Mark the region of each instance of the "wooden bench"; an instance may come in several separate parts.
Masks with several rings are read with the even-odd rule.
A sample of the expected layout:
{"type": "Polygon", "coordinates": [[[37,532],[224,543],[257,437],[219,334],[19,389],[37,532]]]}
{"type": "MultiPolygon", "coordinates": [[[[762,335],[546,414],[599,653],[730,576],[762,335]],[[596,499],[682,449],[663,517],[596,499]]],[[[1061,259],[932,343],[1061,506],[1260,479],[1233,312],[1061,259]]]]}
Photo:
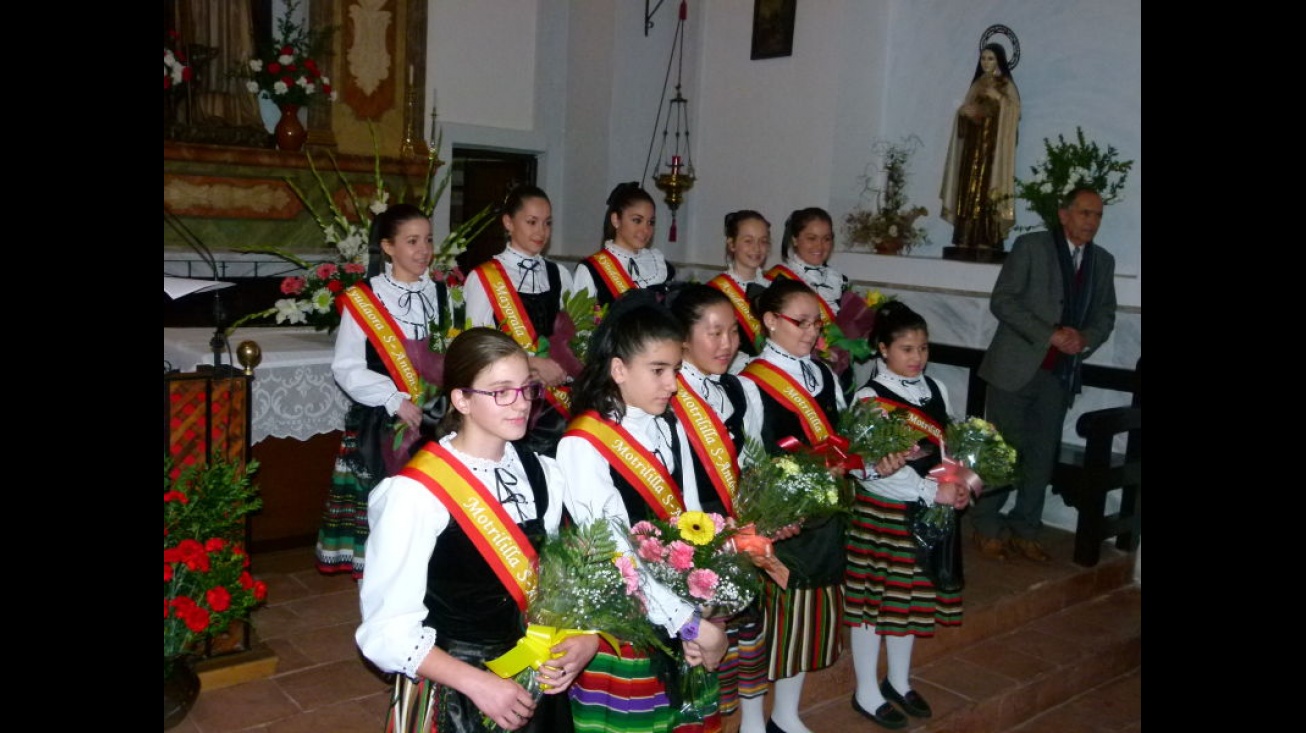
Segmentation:
{"type": "MultiPolygon", "coordinates": [[[[1051,482],[1053,491],[1078,512],[1073,561],[1089,568],[1099,562],[1102,542],[1115,536],[1117,549],[1132,551],[1137,548],[1141,529],[1141,356],[1134,370],[1096,365],[1083,365],[1083,385],[1133,394],[1130,406],[1108,408],[1086,412],[1076,422],[1076,433],[1086,441],[1083,445],[1063,441],[1051,482]],[[1105,508],[1107,493],[1118,488],[1122,490],[1119,510],[1108,515],[1105,508]],[[1127,434],[1125,451],[1114,451],[1116,435],[1127,434]]],[[[984,415],[987,384],[977,375],[984,351],[972,348],[930,343],[930,361],[968,369],[966,415],[984,415]]],[[[1011,487],[994,487],[993,491],[1009,491],[1011,487]]]]}

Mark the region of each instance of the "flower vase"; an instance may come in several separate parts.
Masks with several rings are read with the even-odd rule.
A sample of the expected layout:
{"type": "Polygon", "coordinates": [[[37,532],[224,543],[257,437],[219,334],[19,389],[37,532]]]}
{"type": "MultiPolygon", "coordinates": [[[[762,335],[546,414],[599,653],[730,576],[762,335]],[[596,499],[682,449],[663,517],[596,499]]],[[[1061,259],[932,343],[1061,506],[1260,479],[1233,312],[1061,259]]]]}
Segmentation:
{"type": "Polygon", "coordinates": [[[281,115],[274,129],[277,148],[286,151],[296,152],[302,149],[307,139],[307,130],[300,121],[298,115],[299,105],[284,104],[279,107],[281,115]]]}
{"type": "Polygon", "coordinates": [[[897,238],[886,238],[875,244],[875,252],[879,254],[900,254],[903,249],[903,243],[901,239],[897,238]]]}
{"type": "Polygon", "coordinates": [[[201,681],[193,666],[192,659],[188,656],[165,658],[164,669],[165,704],[164,731],[179,724],[186,717],[200,694],[201,681]]]}

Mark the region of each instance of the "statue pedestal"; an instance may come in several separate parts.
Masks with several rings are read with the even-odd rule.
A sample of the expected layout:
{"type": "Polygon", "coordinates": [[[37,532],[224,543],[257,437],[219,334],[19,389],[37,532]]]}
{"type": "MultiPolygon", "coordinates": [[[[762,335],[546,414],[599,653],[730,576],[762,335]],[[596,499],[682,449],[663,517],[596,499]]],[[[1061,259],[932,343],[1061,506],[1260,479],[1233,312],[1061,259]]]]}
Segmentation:
{"type": "Polygon", "coordinates": [[[966,247],[949,246],[943,249],[942,258],[948,260],[990,263],[1000,264],[1005,258],[1007,253],[1001,249],[966,247]]]}

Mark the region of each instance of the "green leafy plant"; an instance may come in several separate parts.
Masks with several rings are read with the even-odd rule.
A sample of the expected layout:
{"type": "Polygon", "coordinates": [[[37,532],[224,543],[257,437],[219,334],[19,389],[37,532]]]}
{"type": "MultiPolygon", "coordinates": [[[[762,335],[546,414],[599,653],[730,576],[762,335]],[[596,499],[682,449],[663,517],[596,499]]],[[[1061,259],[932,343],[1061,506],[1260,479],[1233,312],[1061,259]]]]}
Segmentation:
{"type": "Polygon", "coordinates": [[[769,456],[759,440],[748,438],[740,461],[743,466],[735,499],[736,518],[739,525],[753,524],[758,535],[768,536],[789,525],[849,513],[853,499],[847,482],[834,477],[823,457],[809,452],[800,452],[769,456]]]}
{"type": "Polygon", "coordinates": [[[923,437],[906,423],[906,411],[899,408],[890,410],[873,399],[855,400],[840,416],[838,432],[850,441],[849,451],[863,457],[864,463],[868,466],[877,462],[887,454],[910,450],[923,437]]]}
{"type": "MultiPolygon", "coordinates": [[[[1075,142],[1068,142],[1063,135],[1058,135],[1056,144],[1044,137],[1046,156],[1031,167],[1032,179],[1016,179],[1015,197],[1027,202],[1028,206],[1040,219],[1044,227],[1050,231],[1059,225],[1058,210],[1063,199],[1074,189],[1083,187],[1095,190],[1102,198],[1105,206],[1121,200],[1121,194],[1134,161],[1121,161],[1117,148],[1108,145],[1104,151],[1096,142],[1087,141],[1081,128],[1077,126],[1075,142]]],[[[1030,231],[1035,226],[1019,226],[1016,231],[1030,231]]]]}
{"type": "Polygon", "coordinates": [[[170,457],[164,456],[164,667],[183,655],[199,653],[203,642],[227,630],[232,622],[247,619],[250,613],[267,599],[267,584],[252,577],[244,544],[246,515],[262,507],[257,488],[250,483],[250,476],[259,466],[252,460],[245,468],[215,457],[208,462],[174,470],[170,457]]]}

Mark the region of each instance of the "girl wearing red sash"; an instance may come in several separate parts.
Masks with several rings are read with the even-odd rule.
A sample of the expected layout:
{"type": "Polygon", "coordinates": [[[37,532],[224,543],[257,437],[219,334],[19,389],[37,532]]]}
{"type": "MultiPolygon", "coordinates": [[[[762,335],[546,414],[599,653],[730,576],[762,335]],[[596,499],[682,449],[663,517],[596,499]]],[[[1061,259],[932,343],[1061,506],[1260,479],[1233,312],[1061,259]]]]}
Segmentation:
{"type": "MultiPolygon", "coordinates": [[[[558,462],[567,468],[571,497],[567,510],[581,524],[602,516],[613,519],[619,546],[630,547],[624,530],[643,519],[702,508],[688,437],[667,407],[677,388],[676,373],[681,362],[684,334],[676,320],[647,293],[641,292],[618,299],[594,335],[588,364],[574,387],[575,418],[558,446],[558,462]]],[[[659,652],[644,654],[625,644],[614,650],[604,642],[594,661],[572,689],[573,713],[578,731],[719,731],[720,715],[712,715],[703,723],[677,726],[676,712],[666,688],[676,663],[659,652]]],[[[700,617],[695,605],[677,597],[665,587],[645,577],[649,620],[665,632],[667,645],[681,647],[687,661],[715,670],[727,646],[723,627],[700,617]]]]}
{"type": "MultiPolygon", "coordinates": [[[[966,507],[970,493],[959,483],[937,483],[927,472],[942,461],[938,437],[950,414],[945,386],[924,374],[929,352],[927,325],[922,317],[900,302],[889,302],[878,310],[873,343],[882,361],[876,374],[855,394],[855,399],[881,399],[915,412],[935,435],[921,438],[918,450],[885,456],[860,479],[847,544],[848,562],[844,624],[850,626],[856,685],[852,705],[858,712],[888,729],[907,726],[907,716],[930,717],[932,708],[910,685],[909,675],[914,638],[934,636],[935,626],[960,626],[963,606],[960,591],[944,592],[922,571],[907,523],[909,508],[943,502],[959,509],[966,507]],[[881,638],[887,651],[887,679],[877,679],[881,638]]],[[[957,569],[961,567],[960,541],[949,546],[957,569]]],[[[954,515],[954,537],[960,531],[954,515]]]]}
{"type": "MultiPolygon", "coordinates": [[[[769,654],[768,676],[775,687],[773,709],[765,730],[769,733],[804,733],[807,729],[797,713],[806,673],[834,665],[843,650],[839,621],[843,609],[844,543],[845,520],[838,516],[803,525],[798,535],[774,543],[775,555],[791,570],[787,589],[765,578],[760,599],[766,619],[766,642],[769,654]]],[[[762,417],[761,440],[771,455],[785,453],[780,441],[791,437],[808,447],[817,442],[812,436],[830,436],[845,405],[843,392],[830,367],[812,357],[822,325],[820,297],[802,281],[778,278],[758,297],[754,309],[768,336],[760,355],[740,375],[758,382],[759,403],[749,406],[749,412],[758,411],[762,417]]]]}
{"type": "Polygon", "coordinates": [[[708,282],[709,285],[727,294],[740,327],[740,354],[730,371],[737,374],[747,362],[747,357],[757,356],[758,348],[757,341],[761,335],[761,327],[753,315],[749,305],[754,297],[769,285],[770,279],[762,270],[770,251],[770,223],[757,211],[745,209],[725,214],[725,242],[727,266],[725,271],[708,282]]]}
{"type": "MultiPolygon", "coordinates": [[[[687,331],[679,379],[680,390],[674,399],[680,401],[692,397],[712,411],[721,424],[721,433],[716,440],[726,440],[733,456],[736,481],[746,435],[761,435],[761,413],[748,410],[749,403],[758,404],[760,400],[755,383],[726,371],[737,353],[739,336],[733,307],[729,298],[714,288],[698,284],[688,284],[671,296],[668,306],[687,331]]],[[[755,603],[726,621],[728,648],[718,670],[721,715],[731,715],[737,708],[742,709],[740,731],[762,731],[765,725],[764,697],[768,687],[766,650],[762,637],[761,607],[755,603]]],[[[720,495],[726,490],[717,485],[724,483],[710,467],[711,458],[704,460],[701,449],[695,447],[693,465],[703,510],[732,516],[733,494],[729,503],[720,495]]]]}
{"type": "Polygon", "coordinates": [[[629,289],[648,288],[665,291],[665,284],[674,279],[675,267],[667,262],[663,253],[652,246],[655,221],[655,206],[652,196],[635,181],[617,185],[609,195],[603,224],[604,244],[600,252],[582,261],[575,270],[574,285],[577,290],[583,289],[594,295],[599,305],[608,305],[629,289]]]}
{"type": "Polygon", "coordinates": [[[361,652],[382,671],[397,675],[387,731],[392,733],[473,732],[485,730],[482,713],[504,729],[548,733],[570,729],[570,709],[564,692],[594,655],[598,642],[593,634],[569,638],[552,649],[562,655],[541,666],[539,680],[550,687],[538,705],[523,687],[486,669],[484,663],[510,650],[525,631],[523,595],[499,570],[512,573],[512,561],[532,558],[546,534],[559,529],[567,483],[557,463],[521,447],[530,406],[542,390],[529,371],[525,352],[509,336],[490,328],[472,328],[456,337],[446,354],[443,386],[451,405],[439,427],[440,439],[423,447],[403,471],[380,482],[370,496],[367,570],[359,587],[362,622],[355,635],[361,652]],[[487,515],[501,517],[510,536],[525,542],[490,542],[461,503],[467,497],[487,515]]]}
{"type": "MultiPolygon", "coordinates": [[[[551,203],[546,193],[534,185],[519,185],[509,192],[502,206],[501,222],[507,236],[506,247],[490,260],[476,267],[468,278],[464,289],[470,325],[498,328],[512,336],[527,349],[531,367],[546,387],[562,389],[578,375],[583,365],[571,352],[568,342],[575,333],[575,326],[562,307],[563,296],[573,291],[571,272],[541,255],[550,243],[552,224],[551,203]],[[533,354],[541,338],[548,340],[549,357],[533,354]]],[[[553,456],[570,412],[560,402],[566,395],[548,394],[537,404],[528,436],[536,450],[553,456]]]]}
{"type": "Polygon", "coordinates": [[[781,263],[766,273],[773,279],[780,277],[798,279],[807,284],[823,301],[830,314],[837,315],[840,309],[842,298],[849,288],[849,281],[846,276],[828,265],[828,261],[833,251],[834,236],[832,218],[826,210],[818,207],[810,207],[794,211],[786,221],[781,246],[781,263]]]}
{"type": "Polygon", "coordinates": [[[346,416],[341,448],[337,458],[316,545],[317,568],[324,573],[352,572],[356,578],[362,576],[367,533],[367,495],[377,482],[403,465],[408,456],[396,457],[390,449],[395,439],[395,423],[406,425],[408,447],[416,448],[419,430],[433,428],[435,420],[414,401],[412,392],[392,371],[395,357],[378,346],[378,331],[395,331],[394,347],[411,360],[412,373],[438,384],[441,359],[426,346],[431,328],[447,328],[451,319],[447,287],[428,275],[433,249],[430,219],[412,204],[397,204],[374,218],[370,233],[369,287],[358,290],[382,315],[370,323],[362,323],[355,311],[344,307],[335,340],[332,372],[336,382],[353,403],[346,416]]]}

